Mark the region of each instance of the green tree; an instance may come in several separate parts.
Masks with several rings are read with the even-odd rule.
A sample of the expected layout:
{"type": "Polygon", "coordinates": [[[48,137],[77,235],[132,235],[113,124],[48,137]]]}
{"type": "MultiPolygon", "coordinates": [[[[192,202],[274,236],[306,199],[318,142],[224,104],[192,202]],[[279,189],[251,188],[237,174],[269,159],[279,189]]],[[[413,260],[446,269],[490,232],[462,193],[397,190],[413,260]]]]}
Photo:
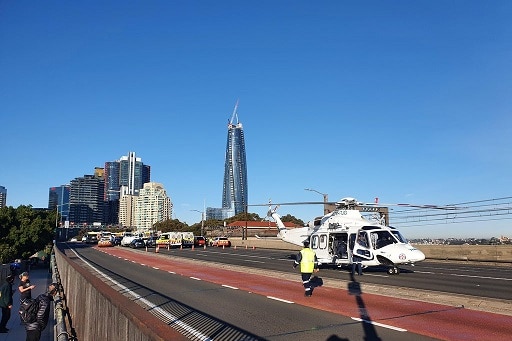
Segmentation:
{"type": "Polygon", "coordinates": [[[190,231],[190,227],[184,222],[179,221],[181,220],[175,219],[169,219],[164,221],[155,223],[154,225],[157,230],[163,232],[171,232],[175,231],[188,232],[190,231]]]}
{"type": "Polygon", "coordinates": [[[0,262],[6,263],[18,258],[27,259],[31,255],[37,251],[44,250],[51,244],[54,237],[54,228],[56,212],[44,210],[36,210],[29,206],[22,205],[15,209],[11,207],[3,207],[0,211],[0,247],[0,262]]]}
{"type": "Polygon", "coordinates": [[[298,226],[304,226],[304,222],[302,220],[295,217],[289,214],[288,214],[285,216],[281,217],[282,222],[291,222],[297,225],[298,226]]]}

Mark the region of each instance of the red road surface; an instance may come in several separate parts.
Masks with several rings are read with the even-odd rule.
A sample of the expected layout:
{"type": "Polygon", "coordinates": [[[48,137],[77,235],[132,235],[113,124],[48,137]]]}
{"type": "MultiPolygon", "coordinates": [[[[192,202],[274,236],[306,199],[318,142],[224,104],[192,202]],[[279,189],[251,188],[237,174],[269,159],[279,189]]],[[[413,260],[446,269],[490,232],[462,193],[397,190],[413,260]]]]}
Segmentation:
{"type": "Polygon", "coordinates": [[[459,341],[480,340],[507,341],[512,340],[512,316],[469,310],[464,308],[389,297],[361,292],[357,282],[352,282],[348,285],[352,288],[334,288],[322,286],[314,289],[313,297],[309,298],[303,296],[303,289],[299,273],[288,279],[276,279],[246,272],[227,270],[205,272],[204,267],[175,257],[161,256],[153,252],[147,253],[135,253],[129,250],[115,247],[99,249],[108,254],[133,261],[188,277],[195,277],[205,281],[236,287],[242,290],[266,296],[270,296],[341,315],[358,318],[399,328],[405,329],[411,332],[443,340],[459,341]]]}

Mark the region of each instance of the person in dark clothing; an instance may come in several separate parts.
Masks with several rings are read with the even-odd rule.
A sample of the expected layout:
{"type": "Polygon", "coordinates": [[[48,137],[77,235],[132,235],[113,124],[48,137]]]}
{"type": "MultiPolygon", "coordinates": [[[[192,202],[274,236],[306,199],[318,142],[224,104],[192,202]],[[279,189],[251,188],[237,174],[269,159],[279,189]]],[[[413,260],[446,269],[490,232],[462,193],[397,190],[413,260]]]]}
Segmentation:
{"type": "Polygon", "coordinates": [[[318,271],[318,261],[317,257],[315,253],[309,246],[309,239],[303,242],[304,247],[296,256],[293,266],[295,269],[300,263],[300,268],[302,280],[305,291],[305,296],[308,297],[312,296],[312,289],[311,279],[312,273],[318,271]]]}
{"type": "Polygon", "coordinates": [[[6,333],[10,330],[6,326],[11,316],[11,312],[13,301],[13,294],[12,285],[14,281],[14,275],[8,275],[4,284],[0,288],[0,305],[2,312],[2,317],[0,323],[0,333],[6,333]]]}
{"type": "MultiPolygon", "coordinates": [[[[357,250],[361,252],[360,253],[356,253],[354,248],[352,255],[352,269],[351,274],[354,275],[357,271],[357,273],[360,277],[362,274],[362,263],[363,257],[360,256],[364,254],[364,250],[357,250]]],[[[365,249],[369,248],[368,247],[367,239],[365,234],[359,234],[356,242],[365,249]]]]}
{"type": "Polygon", "coordinates": [[[20,301],[22,301],[26,299],[30,299],[32,298],[31,294],[31,290],[35,288],[35,285],[31,285],[28,272],[24,272],[19,276],[20,280],[20,281],[18,289],[20,292],[20,301]]]}
{"type": "Polygon", "coordinates": [[[49,319],[50,307],[51,302],[58,291],[58,283],[53,283],[48,286],[47,292],[39,295],[36,299],[38,304],[37,319],[34,323],[25,323],[26,337],[26,341],[39,341],[41,336],[42,331],[46,328],[49,319]]]}

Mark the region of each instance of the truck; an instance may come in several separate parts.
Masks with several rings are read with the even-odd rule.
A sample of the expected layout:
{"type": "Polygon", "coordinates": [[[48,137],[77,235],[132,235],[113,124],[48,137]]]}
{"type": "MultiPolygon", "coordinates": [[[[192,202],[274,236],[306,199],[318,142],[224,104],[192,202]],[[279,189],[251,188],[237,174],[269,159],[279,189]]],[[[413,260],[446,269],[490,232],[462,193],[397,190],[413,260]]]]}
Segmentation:
{"type": "Polygon", "coordinates": [[[192,247],[194,244],[194,236],[193,232],[166,232],[159,235],[158,239],[156,241],[157,246],[162,247],[192,247]]]}

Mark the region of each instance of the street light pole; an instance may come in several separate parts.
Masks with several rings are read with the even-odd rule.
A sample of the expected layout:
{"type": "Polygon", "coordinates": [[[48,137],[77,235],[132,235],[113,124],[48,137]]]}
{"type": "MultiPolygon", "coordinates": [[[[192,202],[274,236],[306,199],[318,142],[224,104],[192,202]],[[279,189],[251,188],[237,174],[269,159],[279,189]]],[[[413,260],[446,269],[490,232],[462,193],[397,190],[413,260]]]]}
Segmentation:
{"type": "Polygon", "coordinates": [[[204,236],[204,211],[201,211],[193,209],[194,210],[190,210],[193,211],[201,213],[201,235],[204,236]]]}
{"type": "Polygon", "coordinates": [[[319,192],[320,191],[313,189],[307,188],[304,190],[315,192],[323,196],[324,208],[324,215],[330,212],[327,206],[328,200],[328,194],[319,192]]]}

